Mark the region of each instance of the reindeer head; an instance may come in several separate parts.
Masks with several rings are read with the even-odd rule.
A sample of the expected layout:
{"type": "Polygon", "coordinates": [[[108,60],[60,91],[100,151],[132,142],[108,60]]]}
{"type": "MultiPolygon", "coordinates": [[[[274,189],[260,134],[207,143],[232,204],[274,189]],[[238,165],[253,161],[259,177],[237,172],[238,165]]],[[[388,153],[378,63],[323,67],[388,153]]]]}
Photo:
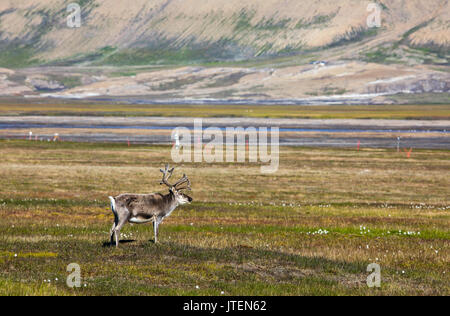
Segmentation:
{"type": "Polygon", "coordinates": [[[184,173],[183,177],[174,184],[173,185],[168,182],[175,168],[168,169],[170,165],[166,164],[165,169],[159,169],[163,174],[162,182],[161,180],[160,185],[164,184],[169,187],[169,191],[173,194],[178,204],[181,205],[193,202],[193,199],[189,196],[181,191],[186,190],[191,190],[190,186],[190,182],[187,176],[184,173]]]}

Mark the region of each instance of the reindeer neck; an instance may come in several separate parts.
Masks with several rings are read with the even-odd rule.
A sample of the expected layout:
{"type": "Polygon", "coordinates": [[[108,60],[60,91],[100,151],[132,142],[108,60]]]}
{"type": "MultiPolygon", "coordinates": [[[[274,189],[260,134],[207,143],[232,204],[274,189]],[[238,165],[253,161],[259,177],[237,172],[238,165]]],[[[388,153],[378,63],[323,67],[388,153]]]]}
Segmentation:
{"type": "Polygon", "coordinates": [[[176,200],[175,195],[171,192],[170,192],[166,195],[164,195],[165,207],[163,218],[168,216],[177,208],[178,204],[176,200]]]}
{"type": "Polygon", "coordinates": [[[175,205],[177,204],[176,199],[174,193],[170,191],[167,195],[164,196],[164,199],[168,206],[169,205],[175,205]]]}

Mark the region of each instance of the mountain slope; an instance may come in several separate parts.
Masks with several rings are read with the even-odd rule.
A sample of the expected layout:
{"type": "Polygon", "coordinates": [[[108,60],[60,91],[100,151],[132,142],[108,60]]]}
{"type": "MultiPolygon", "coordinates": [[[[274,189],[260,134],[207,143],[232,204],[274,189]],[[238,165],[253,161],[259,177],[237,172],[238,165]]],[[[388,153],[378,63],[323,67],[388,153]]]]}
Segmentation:
{"type": "Polygon", "coordinates": [[[120,65],[140,65],[160,63],[183,63],[195,61],[234,60],[251,59],[260,56],[276,56],[318,50],[339,45],[364,44],[353,52],[382,44],[400,42],[413,47],[424,47],[448,51],[450,43],[449,0],[391,0],[377,1],[382,9],[382,28],[368,30],[366,20],[368,15],[367,6],[372,1],[352,0],[337,1],[331,0],[264,0],[144,0],[122,1],[100,0],[79,0],[82,10],[82,28],[69,29],[66,24],[68,4],[75,1],[59,0],[27,0],[5,1],[0,2],[0,66],[11,68],[32,64],[71,64],[90,63],[120,65]]]}

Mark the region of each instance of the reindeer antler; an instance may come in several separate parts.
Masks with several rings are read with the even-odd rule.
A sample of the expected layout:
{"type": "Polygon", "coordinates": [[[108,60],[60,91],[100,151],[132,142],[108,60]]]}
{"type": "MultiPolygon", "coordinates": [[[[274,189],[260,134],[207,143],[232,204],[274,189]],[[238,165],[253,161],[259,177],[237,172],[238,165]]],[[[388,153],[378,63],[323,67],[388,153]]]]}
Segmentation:
{"type": "Polygon", "coordinates": [[[170,188],[173,187],[168,181],[172,175],[174,168],[169,169],[169,164],[166,164],[165,169],[161,169],[159,170],[163,173],[163,177],[161,183],[160,181],[160,185],[164,184],[170,188]]]}
{"type": "Polygon", "coordinates": [[[160,183],[161,185],[164,184],[170,188],[173,188],[178,191],[180,190],[184,190],[186,189],[191,190],[190,183],[190,181],[186,175],[184,174],[182,178],[179,180],[173,185],[168,182],[168,181],[172,175],[175,168],[173,168],[169,169],[169,164],[166,164],[165,169],[161,169],[159,170],[163,173],[163,177],[161,182],[160,183]]]}
{"type": "Polygon", "coordinates": [[[182,178],[178,181],[176,183],[174,186],[174,187],[177,191],[180,190],[184,190],[186,189],[191,190],[190,183],[190,181],[186,175],[184,174],[182,178]],[[185,185],[186,183],[188,185],[185,185]],[[185,186],[183,187],[184,184],[185,186]]]}

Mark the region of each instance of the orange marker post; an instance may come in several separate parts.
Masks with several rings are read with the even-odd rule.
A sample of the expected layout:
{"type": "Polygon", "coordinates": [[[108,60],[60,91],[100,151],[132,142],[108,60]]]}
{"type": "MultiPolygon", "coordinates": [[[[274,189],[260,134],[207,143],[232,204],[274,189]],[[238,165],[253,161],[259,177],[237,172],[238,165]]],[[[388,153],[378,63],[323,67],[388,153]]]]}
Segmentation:
{"type": "Polygon", "coordinates": [[[407,149],[404,149],[404,150],[406,154],[407,158],[411,158],[412,148],[410,148],[408,152],[407,149]]]}

